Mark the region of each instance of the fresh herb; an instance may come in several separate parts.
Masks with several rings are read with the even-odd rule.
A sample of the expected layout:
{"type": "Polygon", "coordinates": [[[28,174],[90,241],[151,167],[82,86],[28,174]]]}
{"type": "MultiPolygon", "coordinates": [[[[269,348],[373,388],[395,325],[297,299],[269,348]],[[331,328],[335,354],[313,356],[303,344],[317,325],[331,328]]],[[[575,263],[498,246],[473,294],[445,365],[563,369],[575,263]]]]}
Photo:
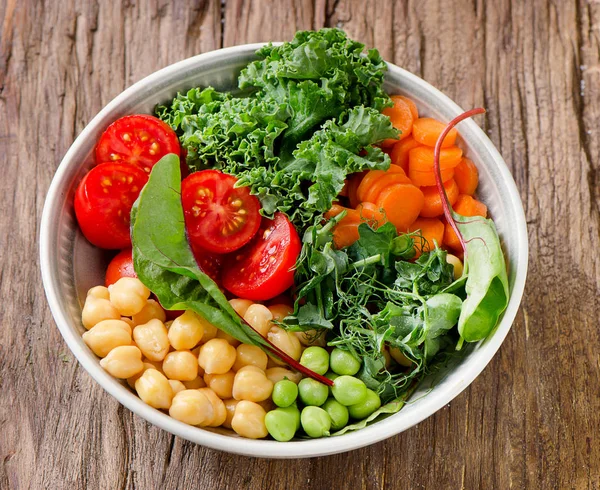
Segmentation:
{"type": "Polygon", "coordinates": [[[235,311],[214,281],[198,267],[186,239],[184,218],[180,195],[181,183],[179,160],[174,154],[164,156],[153,168],[149,179],[132,209],[131,218],[131,229],[134,267],[140,281],[154,293],[163,307],[172,310],[193,310],[213,325],[243,343],[259,346],[269,354],[278,357],[305,374],[327,384],[332,384],[329,380],[303,367],[249,326],[235,311]]]}
{"type": "Polygon", "coordinates": [[[249,64],[239,76],[240,88],[254,91],[245,97],[234,97],[209,88],[203,89],[195,88],[176,97],[170,105],[157,107],[156,114],[178,132],[181,144],[187,151],[187,163],[192,171],[208,168],[217,168],[238,178],[238,185],[250,187],[252,193],[260,198],[263,216],[272,217],[277,210],[286,213],[297,227],[303,230],[328,211],[341,190],[347,175],[367,169],[388,169],[391,160],[383,151],[373,145],[385,139],[397,138],[398,132],[380,111],[391,102],[382,88],[386,66],[375,49],[363,55],[363,45],[348,39],[343,31],[336,29],[323,29],[317,32],[298,32],[293,41],[279,46],[268,45],[256,52],[262,59],[249,64]]]}

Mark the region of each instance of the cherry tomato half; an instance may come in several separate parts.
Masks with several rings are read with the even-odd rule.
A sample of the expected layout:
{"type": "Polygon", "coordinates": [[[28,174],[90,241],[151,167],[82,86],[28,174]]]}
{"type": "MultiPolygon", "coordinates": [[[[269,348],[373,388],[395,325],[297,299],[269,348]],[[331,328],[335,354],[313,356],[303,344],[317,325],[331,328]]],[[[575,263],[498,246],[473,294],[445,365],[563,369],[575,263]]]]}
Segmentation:
{"type": "Polygon", "coordinates": [[[199,247],[210,252],[222,254],[237,250],[250,241],[260,226],[261,221],[259,200],[250,194],[248,187],[235,188],[236,178],[216,170],[204,170],[190,175],[182,181],[182,203],[187,231],[189,240],[193,247],[199,247]]]}
{"type": "Polygon", "coordinates": [[[280,294],[293,285],[294,275],[293,268],[301,250],[301,241],[294,227],[283,213],[276,213],[273,220],[264,219],[255,239],[239,252],[232,254],[231,259],[225,263],[223,271],[223,287],[238,297],[259,301],[268,300],[280,294]]]}
{"type": "Polygon", "coordinates": [[[194,257],[200,269],[218,284],[220,284],[223,259],[222,255],[210,252],[196,245],[192,244],[191,247],[194,257]]]}
{"type": "Polygon", "coordinates": [[[101,136],[96,147],[96,159],[97,163],[108,162],[120,162],[134,165],[149,173],[154,164],[166,154],[173,153],[180,155],[180,148],[177,136],[170,126],[156,117],[142,114],[125,116],[112,123],[101,136]]]}
{"type": "Polygon", "coordinates": [[[141,190],[148,180],[147,174],[139,168],[128,164],[118,163],[103,163],[90,170],[79,185],[76,192],[74,205],[76,215],[80,228],[84,235],[93,245],[107,249],[121,249],[131,246],[130,229],[130,215],[131,209],[141,190]]]}
{"type": "Polygon", "coordinates": [[[108,265],[105,277],[105,286],[107,287],[113,284],[123,277],[137,278],[137,275],[134,269],[132,254],[132,249],[124,249],[115,256],[108,265]]]}

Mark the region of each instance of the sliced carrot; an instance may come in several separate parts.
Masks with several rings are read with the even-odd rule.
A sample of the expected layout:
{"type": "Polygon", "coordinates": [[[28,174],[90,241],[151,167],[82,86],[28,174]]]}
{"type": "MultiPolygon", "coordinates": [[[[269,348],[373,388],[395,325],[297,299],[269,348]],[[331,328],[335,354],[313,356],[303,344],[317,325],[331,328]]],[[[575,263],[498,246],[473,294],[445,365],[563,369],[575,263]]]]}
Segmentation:
{"type": "MultiPolygon", "coordinates": [[[[453,206],[454,211],[459,214],[465,216],[480,216],[487,217],[487,208],[484,204],[470,196],[461,194],[453,206]]],[[[458,237],[450,225],[446,222],[443,243],[454,250],[461,250],[462,248],[458,237]]]]}
{"type": "Polygon", "coordinates": [[[415,186],[411,184],[395,184],[389,186],[380,193],[375,204],[384,211],[387,219],[396,226],[397,230],[401,232],[407,229],[417,218],[423,206],[424,197],[422,192],[415,186]]]}
{"type": "Polygon", "coordinates": [[[360,201],[357,196],[357,190],[363,178],[369,171],[366,171],[353,174],[349,177],[348,190],[348,199],[351,207],[354,208],[360,203],[360,201]]]}
{"type": "Polygon", "coordinates": [[[413,232],[420,230],[420,233],[424,240],[425,241],[421,244],[417,242],[416,246],[417,255],[420,255],[421,247],[423,252],[434,250],[436,242],[440,247],[443,241],[445,229],[444,223],[439,218],[418,218],[408,229],[408,231],[413,232]]]}
{"type": "MultiPolygon", "coordinates": [[[[419,143],[433,148],[435,145],[440,135],[447,125],[432,118],[419,118],[414,121],[412,134],[414,139],[419,143]]],[[[455,143],[458,133],[456,129],[452,129],[443,140],[442,148],[447,148],[453,146],[455,143]]]]}
{"type": "MultiPolygon", "coordinates": [[[[434,149],[424,146],[419,146],[409,151],[409,171],[411,170],[423,172],[434,170],[434,149]]],[[[451,147],[440,150],[440,167],[442,170],[450,168],[454,168],[459,164],[462,157],[462,150],[457,147],[451,147]]]]}
{"type": "MultiPolygon", "coordinates": [[[[424,195],[424,204],[420,214],[421,217],[428,218],[432,218],[443,215],[444,212],[442,203],[442,199],[436,185],[423,187],[421,189],[424,195]]],[[[459,189],[454,179],[451,179],[444,183],[446,194],[451,205],[454,205],[459,195],[459,189]]]]}
{"type": "Polygon", "coordinates": [[[463,157],[455,169],[455,178],[460,194],[473,195],[478,185],[478,172],[477,168],[471,160],[465,157],[463,157]]]}
{"type": "Polygon", "coordinates": [[[340,214],[341,212],[346,211],[346,215],[337,225],[345,224],[356,223],[360,222],[360,214],[356,210],[352,209],[346,208],[338,204],[334,204],[329,211],[324,214],[325,219],[330,219],[340,214]]]}
{"type": "Polygon", "coordinates": [[[358,227],[360,223],[351,223],[349,224],[338,224],[333,230],[333,242],[336,248],[339,249],[349,246],[359,239],[359,234],[358,227]]]}
{"type": "Polygon", "coordinates": [[[392,164],[396,165],[400,167],[406,172],[408,172],[409,164],[409,151],[415,148],[420,145],[411,136],[396,143],[392,148],[390,155],[391,160],[392,164]]]}
{"type": "Polygon", "coordinates": [[[366,190],[364,196],[364,201],[371,203],[375,203],[380,193],[386,188],[391,185],[404,183],[407,184],[412,184],[411,180],[406,175],[403,171],[395,173],[387,173],[374,181],[368,190],[366,190]]]}
{"type": "MultiPolygon", "coordinates": [[[[388,107],[382,110],[383,114],[389,117],[393,126],[400,131],[399,140],[409,137],[412,130],[412,126],[414,118],[408,103],[399,96],[391,96],[393,107],[388,107]]],[[[391,146],[398,141],[395,139],[386,139],[380,145],[385,148],[391,146]]]]}
{"type": "MultiPolygon", "coordinates": [[[[416,171],[409,169],[409,177],[413,184],[419,187],[432,186],[436,185],[435,175],[433,170],[424,172],[416,171]]],[[[441,172],[442,182],[446,182],[454,177],[454,168],[448,169],[442,169],[441,172]]]]}
{"type": "Polygon", "coordinates": [[[372,226],[376,228],[382,225],[387,221],[383,212],[374,204],[370,202],[363,202],[357,206],[356,211],[360,213],[361,220],[366,221],[372,226]]]}
{"type": "Polygon", "coordinates": [[[417,120],[419,116],[417,107],[414,101],[404,96],[392,96],[392,98],[397,97],[407,103],[410,109],[413,116],[413,124],[415,119],[416,120],[417,120]]]}

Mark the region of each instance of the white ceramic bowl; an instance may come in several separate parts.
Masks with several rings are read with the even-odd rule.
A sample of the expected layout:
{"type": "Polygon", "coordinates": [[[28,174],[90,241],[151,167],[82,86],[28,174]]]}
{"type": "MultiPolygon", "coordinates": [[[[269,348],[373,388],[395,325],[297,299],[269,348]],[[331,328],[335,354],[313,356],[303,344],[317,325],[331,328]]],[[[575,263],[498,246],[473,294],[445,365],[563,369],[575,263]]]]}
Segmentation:
{"type": "MultiPolygon", "coordinates": [[[[254,44],[228,48],[203,54],[169,66],[147,77],[126,90],[105,107],[84,129],[70,148],[57,170],[46,199],[41,225],[40,246],[42,277],[49,304],[56,323],[67,344],[80,363],[103,388],[125,406],[154,425],[181,437],[212,448],[250,456],[281,458],[312,457],[347,451],[374,443],[404,431],[433,414],[464,390],[482,371],[497,351],[508,332],[517,312],[524,288],[528,261],[528,249],[526,223],[521,201],[513,179],[499,153],[481,129],[471,120],[460,123],[461,146],[478,167],[480,174],[479,196],[487,205],[501,236],[509,267],[510,302],[496,330],[486,341],[469,346],[467,355],[437,375],[436,380],[425,380],[406,406],[398,413],[364,429],[337,437],[281,443],[268,440],[251,440],[238,437],[225,430],[205,430],[184,424],[145,404],[123,383],[109,375],[100,367],[98,359],[82,341],[81,309],[87,288],[101,283],[109,256],[89,244],[78,230],[73,211],[73,198],[76,185],[93,164],[93,149],[100,135],[109,124],[123,115],[135,113],[151,113],[155,104],[169,101],[176,93],[194,86],[212,85],[221,90],[235,90],[237,74],[241,68],[254,58],[254,53],[262,45],[254,44]]],[[[390,63],[386,81],[387,93],[401,93],[410,96],[417,104],[421,113],[446,121],[464,111],[446,96],[416,76],[390,63]]]]}

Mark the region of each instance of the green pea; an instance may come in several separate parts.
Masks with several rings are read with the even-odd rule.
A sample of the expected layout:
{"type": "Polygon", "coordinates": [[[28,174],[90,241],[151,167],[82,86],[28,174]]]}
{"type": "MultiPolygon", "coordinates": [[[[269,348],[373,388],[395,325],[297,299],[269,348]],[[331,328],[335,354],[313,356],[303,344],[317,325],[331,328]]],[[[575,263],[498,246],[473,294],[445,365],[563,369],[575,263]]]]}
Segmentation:
{"type": "MultiPolygon", "coordinates": [[[[333,381],[335,381],[336,378],[340,376],[332,371],[330,371],[325,374],[325,377],[333,381]]],[[[330,392],[331,394],[332,387],[329,387],[330,392]]]]}
{"type": "Polygon", "coordinates": [[[279,408],[269,411],[266,415],[264,421],[265,421],[265,425],[270,435],[277,441],[284,442],[291,440],[294,436],[298,427],[295,414],[284,409],[279,408]]]}
{"type": "Polygon", "coordinates": [[[300,398],[305,405],[320,406],[325,402],[328,396],[329,392],[328,386],[325,385],[311,378],[303,378],[298,385],[299,394],[300,398]]]}
{"type": "Polygon", "coordinates": [[[332,389],[332,393],[335,399],[343,405],[348,406],[360,403],[367,397],[367,389],[365,384],[360,380],[352,376],[342,375],[335,379],[332,389]]]}
{"type": "Polygon", "coordinates": [[[347,425],[349,418],[349,413],[347,408],[333,398],[329,398],[321,407],[327,412],[331,419],[331,430],[338,430],[342,428],[347,425]]]}
{"type": "Polygon", "coordinates": [[[332,371],[339,375],[353,375],[358,372],[361,366],[360,362],[353,354],[348,351],[336,348],[331,352],[330,359],[330,365],[332,371]]]}
{"type": "Polygon", "coordinates": [[[293,382],[289,380],[285,379],[279,381],[274,385],[272,395],[272,399],[275,404],[280,407],[287,407],[291,405],[296,399],[298,395],[298,386],[293,382]]]}
{"type": "Polygon", "coordinates": [[[367,396],[362,402],[349,406],[348,409],[350,416],[355,419],[363,419],[369,416],[381,407],[381,401],[379,396],[373,391],[367,388],[367,396]]]}
{"type": "Polygon", "coordinates": [[[317,346],[311,346],[304,350],[300,360],[300,364],[317,373],[323,375],[328,371],[329,365],[329,354],[324,348],[317,346]]]}
{"type": "Polygon", "coordinates": [[[301,424],[300,419],[300,411],[297,406],[296,402],[293,403],[293,404],[288,407],[283,408],[279,408],[277,409],[293,416],[296,426],[296,430],[300,429],[301,424]]]}
{"type": "Polygon", "coordinates": [[[326,411],[321,408],[314,406],[307,406],[302,410],[301,417],[301,423],[303,429],[309,437],[316,438],[325,436],[329,436],[331,427],[331,419],[326,411]]]}

